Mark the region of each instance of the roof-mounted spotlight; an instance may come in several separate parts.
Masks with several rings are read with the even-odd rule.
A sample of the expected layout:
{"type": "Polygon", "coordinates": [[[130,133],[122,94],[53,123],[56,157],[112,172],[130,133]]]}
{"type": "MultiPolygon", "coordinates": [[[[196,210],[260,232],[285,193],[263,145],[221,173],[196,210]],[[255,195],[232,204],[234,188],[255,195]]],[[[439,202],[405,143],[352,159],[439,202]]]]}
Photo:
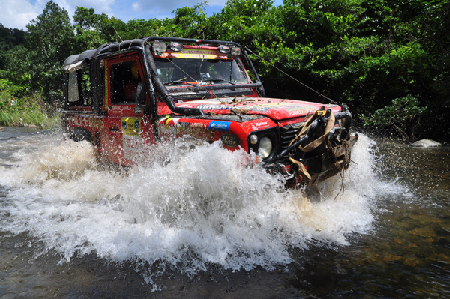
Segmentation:
{"type": "Polygon", "coordinates": [[[229,46],[223,45],[221,45],[217,47],[217,49],[220,53],[227,54],[231,53],[231,48],[229,46]]]}
{"type": "Polygon", "coordinates": [[[184,48],[183,44],[178,42],[170,42],[168,47],[173,51],[175,52],[179,52],[183,50],[184,48]]]}
{"type": "Polygon", "coordinates": [[[237,47],[233,47],[231,50],[231,54],[234,55],[238,56],[241,55],[241,48],[237,47]]]}
{"type": "Polygon", "coordinates": [[[216,49],[221,53],[226,54],[237,55],[237,56],[241,55],[241,49],[238,47],[232,47],[225,45],[221,45],[216,49]]]}
{"type": "Polygon", "coordinates": [[[154,41],[152,44],[152,46],[153,52],[160,53],[166,52],[167,50],[167,44],[165,42],[161,41],[154,41]]]}

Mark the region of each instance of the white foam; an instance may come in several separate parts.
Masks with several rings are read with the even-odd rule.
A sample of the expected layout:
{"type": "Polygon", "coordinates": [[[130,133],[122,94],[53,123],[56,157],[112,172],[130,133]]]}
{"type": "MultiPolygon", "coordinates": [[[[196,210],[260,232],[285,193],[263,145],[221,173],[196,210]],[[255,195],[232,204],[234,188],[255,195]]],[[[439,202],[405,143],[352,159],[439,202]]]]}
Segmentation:
{"type": "MultiPolygon", "coordinates": [[[[300,190],[279,191],[284,188],[282,179],[268,174],[259,167],[241,167],[249,161],[247,155],[241,151],[232,152],[222,149],[219,144],[204,145],[181,155],[171,151],[169,164],[163,166],[162,159],[155,159],[132,169],[128,175],[99,170],[91,144],[57,140],[48,135],[35,145],[36,151],[22,151],[15,157],[21,159],[16,167],[1,169],[0,184],[10,188],[8,198],[12,200],[0,208],[8,210],[10,217],[1,221],[3,228],[16,233],[27,231],[39,240],[44,241],[47,250],[54,249],[61,253],[65,260],[70,260],[75,252],[88,253],[94,251],[101,257],[120,262],[127,260],[145,261],[151,263],[161,260],[187,273],[204,269],[210,262],[228,269],[251,269],[258,265],[267,269],[290,262],[289,247],[304,248],[313,240],[327,244],[347,244],[348,233],[365,233],[370,230],[373,217],[371,210],[376,199],[378,181],[373,171],[373,158],[370,152],[374,142],[362,135],[352,153],[353,163],[343,179],[338,176],[319,185],[314,200],[308,200],[300,190]]],[[[151,151],[156,156],[167,148],[162,146],[151,151]]]]}

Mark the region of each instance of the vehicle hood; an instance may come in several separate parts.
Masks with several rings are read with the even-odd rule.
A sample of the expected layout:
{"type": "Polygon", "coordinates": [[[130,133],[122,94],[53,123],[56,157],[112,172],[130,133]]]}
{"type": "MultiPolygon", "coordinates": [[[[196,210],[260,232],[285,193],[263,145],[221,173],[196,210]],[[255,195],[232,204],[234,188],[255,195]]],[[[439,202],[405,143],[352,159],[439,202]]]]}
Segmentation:
{"type": "Polygon", "coordinates": [[[302,117],[313,113],[318,110],[323,106],[327,109],[331,109],[333,113],[341,111],[341,107],[337,105],[334,105],[294,100],[287,100],[272,98],[248,97],[225,97],[227,98],[222,98],[198,100],[189,101],[182,103],[177,103],[176,106],[190,108],[197,108],[202,110],[206,113],[223,114],[259,115],[263,115],[275,120],[279,120],[291,118],[302,117]]]}

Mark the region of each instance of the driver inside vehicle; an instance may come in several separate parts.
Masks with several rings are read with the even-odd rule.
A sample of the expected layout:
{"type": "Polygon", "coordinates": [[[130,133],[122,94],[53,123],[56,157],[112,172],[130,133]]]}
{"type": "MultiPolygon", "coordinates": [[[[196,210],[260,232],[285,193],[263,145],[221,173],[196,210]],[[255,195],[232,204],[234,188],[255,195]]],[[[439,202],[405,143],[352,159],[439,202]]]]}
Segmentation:
{"type": "Polygon", "coordinates": [[[130,81],[126,84],[124,88],[124,92],[125,98],[127,102],[138,102],[137,95],[138,86],[143,84],[141,78],[140,80],[139,70],[137,65],[134,61],[132,65],[130,71],[132,76],[130,79],[130,81]]]}
{"type": "Polygon", "coordinates": [[[118,63],[111,66],[111,104],[116,104],[138,103],[136,102],[142,103],[145,99],[145,91],[143,82],[139,73],[139,69],[137,64],[135,60],[131,61],[127,61],[118,63]]]}

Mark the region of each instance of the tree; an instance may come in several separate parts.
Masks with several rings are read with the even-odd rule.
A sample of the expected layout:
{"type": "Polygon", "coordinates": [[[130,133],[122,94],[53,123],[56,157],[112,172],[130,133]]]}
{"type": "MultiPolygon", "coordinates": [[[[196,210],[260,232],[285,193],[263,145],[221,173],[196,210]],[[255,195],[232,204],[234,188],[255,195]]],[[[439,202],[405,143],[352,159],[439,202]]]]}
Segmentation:
{"type": "Polygon", "coordinates": [[[101,26],[102,18],[107,15],[101,15],[95,14],[94,9],[92,8],[77,7],[73,16],[74,26],[76,34],[75,38],[76,40],[76,44],[78,47],[77,52],[81,52],[88,49],[96,48],[107,41],[101,37],[101,26]]]}
{"type": "Polygon", "coordinates": [[[75,38],[73,29],[67,11],[52,1],[48,1],[42,13],[36,19],[31,21],[27,26],[29,34],[27,37],[27,46],[30,58],[29,71],[31,77],[30,84],[34,90],[41,90],[48,101],[53,96],[61,95],[62,78],[61,73],[62,62],[73,52],[75,38]]]}
{"type": "Polygon", "coordinates": [[[419,123],[421,115],[426,111],[427,107],[420,107],[418,99],[410,94],[405,97],[399,98],[392,100],[392,104],[376,110],[372,117],[365,119],[365,126],[379,126],[385,129],[392,129],[406,140],[415,140],[415,128],[419,123]]]}
{"type": "Polygon", "coordinates": [[[124,32],[120,33],[125,40],[139,38],[149,36],[163,36],[167,35],[164,33],[165,28],[164,26],[167,20],[152,19],[146,20],[138,19],[129,20],[126,24],[124,32]]]}
{"type": "Polygon", "coordinates": [[[174,36],[181,36],[185,37],[205,39],[206,33],[206,25],[205,27],[206,15],[204,9],[207,4],[208,3],[204,2],[190,7],[186,7],[178,8],[172,12],[176,15],[172,20],[172,27],[174,32],[174,36]]]}

